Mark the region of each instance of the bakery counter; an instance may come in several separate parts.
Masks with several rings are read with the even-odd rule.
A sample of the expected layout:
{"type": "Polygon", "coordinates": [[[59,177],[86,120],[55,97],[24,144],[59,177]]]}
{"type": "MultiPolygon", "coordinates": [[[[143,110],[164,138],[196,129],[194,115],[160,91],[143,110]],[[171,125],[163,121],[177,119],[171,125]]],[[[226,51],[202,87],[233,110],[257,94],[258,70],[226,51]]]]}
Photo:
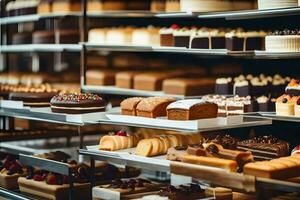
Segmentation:
{"type": "Polygon", "coordinates": [[[260,189],[276,189],[281,191],[292,192],[300,192],[300,184],[284,181],[272,179],[265,178],[261,178],[250,175],[246,175],[242,173],[230,172],[226,170],[214,167],[184,163],[173,161],[166,160],[165,156],[147,157],[140,157],[131,153],[135,150],[133,149],[122,150],[115,152],[107,152],[100,150],[98,150],[98,146],[88,146],[87,149],[80,149],[79,154],[90,157],[92,161],[96,160],[107,161],[117,164],[122,164],[128,166],[138,167],[139,168],[151,170],[155,169],[157,171],[169,172],[173,174],[181,175],[191,177],[195,180],[200,179],[198,180],[205,181],[220,186],[228,187],[242,191],[249,192],[254,192],[260,189]]]}
{"type": "Polygon", "coordinates": [[[25,44],[23,45],[3,45],[2,44],[0,53],[15,53],[34,52],[65,52],[63,51],[72,52],[80,52],[81,48],[81,45],[77,44],[25,44]]]}
{"type": "Polygon", "coordinates": [[[5,188],[0,187],[0,199],[4,198],[2,199],[17,200],[34,200],[34,199],[27,197],[21,194],[20,193],[5,189],[5,188]]]}

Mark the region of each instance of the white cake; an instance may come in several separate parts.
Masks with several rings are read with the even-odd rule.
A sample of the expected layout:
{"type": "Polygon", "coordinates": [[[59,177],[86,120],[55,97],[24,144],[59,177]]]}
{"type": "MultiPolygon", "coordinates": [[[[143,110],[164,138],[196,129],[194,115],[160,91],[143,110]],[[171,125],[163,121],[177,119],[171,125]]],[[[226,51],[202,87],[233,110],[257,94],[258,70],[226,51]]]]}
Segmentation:
{"type": "Polygon", "coordinates": [[[96,29],[91,29],[88,34],[88,42],[90,43],[99,44],[103,43],[102,44],[106,42],[106,35],[107,29],[103,28],[100,28],[96,29]]]}
{"type": "Polygon", "coordinates": [[[151,27],[147,27],[149,28],[143,28],[135,29],[132,33],[132,45],[144,45],[155,46],[159,46],[160,44],[160,40],[159,29],[157,28],[151,27]]]}
{"type": "Polygon", "coordinates": [[[270,36],[266,36],[265,41],[266,51],[271,52],[300,52],[300,35],[268,35],[270,36]]]}
{"type": "Polygon", "coordinates": [[[106,42],[107,44],[118,45],[130,45],[132,40],[132,33],[133,29],[129,27],[125,28],[114,28],[107,31],[106,38],[106,42]]]}
{"type": "Polygon", "coordinates": [[[294,7],[298,6],[298,0],[258,0],[258,9],[272,9],[281,8],[294,7]]]}

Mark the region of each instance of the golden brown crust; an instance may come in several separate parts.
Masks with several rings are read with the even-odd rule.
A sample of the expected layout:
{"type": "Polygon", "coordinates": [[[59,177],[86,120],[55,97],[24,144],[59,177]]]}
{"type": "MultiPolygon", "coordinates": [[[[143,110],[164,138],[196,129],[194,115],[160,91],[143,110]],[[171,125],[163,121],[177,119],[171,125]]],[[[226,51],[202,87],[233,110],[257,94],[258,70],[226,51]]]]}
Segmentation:
{"type": "MultiPolygon", "coordinates": [[[[137,106],[137,112],[147,112],[151,113],[155,111],[160,105],[164,105],[165,109],[167,108],[165,107],[176,100],[174,98],[166,97],[148,97],[150,98],[143,99],[137,106]]],[[[166,110],[162,112],[166,113],[166,110]]]]}
{"type": "Polygon", "coordinates": [[[86,73],[86,84],[89,85],[114,85],[115,83],[115,73],[114,71],[106,70],[88,70],[86,73]]]}
{"type": "Polygon", "coordinates": [[[129,98],[122,101],[120,105],[121,106],[122,114],[125,115],[131,115],[135,116],[136,115],[136,111],[137,105],[145,98],[139,97],[132,97],[134,98],[129,98]]]}

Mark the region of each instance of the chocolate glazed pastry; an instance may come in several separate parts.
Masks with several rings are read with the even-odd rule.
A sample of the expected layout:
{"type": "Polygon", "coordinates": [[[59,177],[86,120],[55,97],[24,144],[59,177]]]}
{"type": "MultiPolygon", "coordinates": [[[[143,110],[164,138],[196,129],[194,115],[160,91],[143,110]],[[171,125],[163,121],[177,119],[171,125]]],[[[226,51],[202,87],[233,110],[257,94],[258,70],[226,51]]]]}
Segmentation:
{"type": "Polygon", "coordinates": [[[52,98],[50,103],[52,112],[61,113],[75,114],[79,114],[104,111],[106,106],[103,99],[97,95],[91,94],[60,94],[62,95],[57,95],[52,98]]]}
{"type": "Polygon", "coordinates": [[[9,99],[12,100],[19,101],[23,101],[24,105],[24,106],[39,107],[46,107],[50,105],[50,102],[51,98],[57,94],[57,92],[44,92],[40,93],[28,92],[16,92],[14,93],[10,93],[9,95],[9,99]]]}

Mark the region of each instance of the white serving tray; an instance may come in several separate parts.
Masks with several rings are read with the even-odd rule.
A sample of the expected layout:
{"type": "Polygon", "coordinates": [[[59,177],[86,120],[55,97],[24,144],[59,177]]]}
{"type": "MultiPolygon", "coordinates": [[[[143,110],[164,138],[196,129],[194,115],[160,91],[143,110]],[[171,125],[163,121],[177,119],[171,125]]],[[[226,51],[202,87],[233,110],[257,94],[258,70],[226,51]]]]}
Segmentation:
{"type": "MultiPolygon", "coordinates": [[[[31,108],[30,111],[33,115],[35,113],[40,114],[44,114],[48,116],[49,117],[56,119],[60,119],[67,122],[77,123],[94,122],[100,121],[102,119],[107,119],[106,116],[107,112],[97,112],[82,114],[74,114],[56,113],[52,112],[50,107],[44,107],[42,108],[31,108]]],[[[117,108],[116,109],[112,109],[107,113],[118,113],[121,111],[117,108]]]]}
{"type": "Polygon", "coordinates": [[[25,109],[29,110],[30,108],[31,107],[25,106],[24,105],[23,101],[19,101],[7,100],[1,100],[0,103],[0,107],[4,108],[17,109],[25,109]]]}
{"type": "Polygon", "coordinates": [[[140,125],[150,125],[154,127],[174,128],[177,129],[196,130],[208,128],[213,128],[215,127],[229,125],[241,123],[243,122],[243,116],[234,116],[226,118],[214,118],[210,119],[192,120],[183,121],[177,120],[169,120],[165,117],[159,118],[150,118],[135,116],[124,115],[118,114],[106,114],[106,115],[111,121],[116,122],[130,124],[135,123],[133,124],[140,125]]]}

